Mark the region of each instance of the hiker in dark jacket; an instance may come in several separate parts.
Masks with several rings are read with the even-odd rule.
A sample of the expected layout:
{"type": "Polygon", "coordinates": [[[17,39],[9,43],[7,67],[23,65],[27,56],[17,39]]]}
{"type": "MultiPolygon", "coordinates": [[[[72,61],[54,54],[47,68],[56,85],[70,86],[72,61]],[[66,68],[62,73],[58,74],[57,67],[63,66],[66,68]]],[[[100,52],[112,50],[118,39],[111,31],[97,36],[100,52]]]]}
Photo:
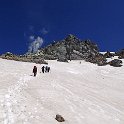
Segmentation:
{"type": "Polygon", "coordinates": [[[34,76],[36,76],[37,72],[37,67],[35,65],[33,69],[34,76]]]}
{"type": "Polygon", "coordinates": [[[45,69],[44,65],[42,68],[42,73],[44,73],[45,69]]]}
{"type": "Polygon", "coordinates": [[[45,72],[48,72],[48,66],[45,67],[45,72]]]}
{"type": "Polygon", "coordinates": [[[50,72],[50,67],[48,67],[47,71],[50,72]]]}

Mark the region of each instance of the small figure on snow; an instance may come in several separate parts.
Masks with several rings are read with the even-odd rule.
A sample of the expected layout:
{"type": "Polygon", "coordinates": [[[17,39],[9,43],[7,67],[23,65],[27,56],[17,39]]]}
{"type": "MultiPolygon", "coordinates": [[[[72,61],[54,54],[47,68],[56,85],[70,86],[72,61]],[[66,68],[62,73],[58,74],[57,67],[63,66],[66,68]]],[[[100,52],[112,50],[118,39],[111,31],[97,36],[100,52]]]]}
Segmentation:
{"type": "Polygon", "coordinates": [[[49,72],[50,71],[50,67],[46,66],[45,68],[45,72],[49,72]]]}
{"type": "Polygon", "coordinates": [[[48,66],[45,67],[45,72],[48,72],[48,66]]]}
{"type": "Polygon", "coordinates": [[[50,67],[48,67],[47,71],[50,72],[50,67]]]}
{"type": "Polygon", "coordinates": [[[34,76],[36,76],[37,72],[37,67],[35,65],[33,69],[34,76]]]}
{"type": "Polygon", "coordinates": [[[45,69],[44,65],[41,69],[42,69],[42,73],[44,73],[45,69]]]}

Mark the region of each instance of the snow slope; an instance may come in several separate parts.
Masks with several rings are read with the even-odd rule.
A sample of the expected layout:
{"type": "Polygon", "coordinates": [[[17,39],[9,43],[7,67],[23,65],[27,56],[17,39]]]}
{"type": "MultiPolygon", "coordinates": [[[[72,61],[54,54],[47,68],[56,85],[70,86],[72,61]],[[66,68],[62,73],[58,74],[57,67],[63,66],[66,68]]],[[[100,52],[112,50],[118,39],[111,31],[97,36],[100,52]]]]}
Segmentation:
{"type": "Polygon", "coordinates": [[[60,114],[65,118],[65,122],[61,122],[61,123],[66,124],[124,124],[124,66],[118,68],[109,66],[110,65],[104,66],[97,66],[97,65],[82,61],[81,62],[77,61],[72,61],[68,63],[64,63],[55,61],[48,61],[49,65],[51,68],[51,72],[43,74],[40,68],[44,65],[40,65],[32,63],[19,62],[7,60],[0,59],[0,124],[56,124],[60,123],[56,121],[55,118],[56,114],[60,114]],[[32,69],[34,65],[38,66],[38,73],[36,77],[33,77],[32,73],[32,69]]]}

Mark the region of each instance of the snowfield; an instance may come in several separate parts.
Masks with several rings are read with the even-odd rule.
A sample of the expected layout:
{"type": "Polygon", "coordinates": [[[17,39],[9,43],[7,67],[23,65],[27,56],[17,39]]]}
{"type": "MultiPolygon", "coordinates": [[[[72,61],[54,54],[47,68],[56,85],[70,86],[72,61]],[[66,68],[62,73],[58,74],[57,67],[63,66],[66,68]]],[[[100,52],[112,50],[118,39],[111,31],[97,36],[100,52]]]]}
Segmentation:
{"type": "Polygon", "coordinates": [[[124,124],[124,66],[120,67],[112,67],[108,65],[106,66],[99,66],[83,61],[76,61],[72,61],[68,63],[59,62],[55,61],[48,61],[49,64],[47,65],[51,67],[51,72],[46,74],[41,73],[41,68],[43,65],[31,63],[19,62],[8,60],[0,59],[0,124],[57,124],[61,123],[66,124],[124,124]],[[66,122],[58,122],[55,118],[56,114],[59,114],[63,116],[66,122]],[[35,64],[38,68],[38,73],[36,77],[33,77],[32,70],[35,64]]]}

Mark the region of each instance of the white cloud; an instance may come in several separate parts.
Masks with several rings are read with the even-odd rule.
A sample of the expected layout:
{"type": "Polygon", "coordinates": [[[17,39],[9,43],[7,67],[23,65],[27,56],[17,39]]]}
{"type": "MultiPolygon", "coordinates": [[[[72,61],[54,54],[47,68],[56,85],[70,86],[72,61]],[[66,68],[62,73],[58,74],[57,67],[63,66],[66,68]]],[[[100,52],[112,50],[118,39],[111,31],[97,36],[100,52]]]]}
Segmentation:
{"type": "MultiPolygon", "coordinates": [[[[35,40],[34,38],[34,40],[29,46],[28,52],[31,53],[36,53],[43,43],[43,39],[42,38],[38,36],[35,40]]],[[[33,38],[32,36],[31,38],[33,38]]]]}

